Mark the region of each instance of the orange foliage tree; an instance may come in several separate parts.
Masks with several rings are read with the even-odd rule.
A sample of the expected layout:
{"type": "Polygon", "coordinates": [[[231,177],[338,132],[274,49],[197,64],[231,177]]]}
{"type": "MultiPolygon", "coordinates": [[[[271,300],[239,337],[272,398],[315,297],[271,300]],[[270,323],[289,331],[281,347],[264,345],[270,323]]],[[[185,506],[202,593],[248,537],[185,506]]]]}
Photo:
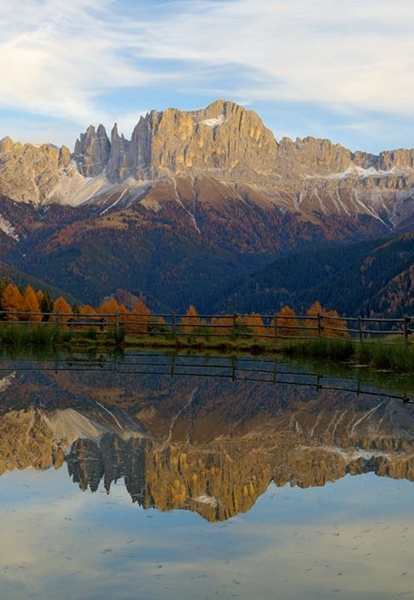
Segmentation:
{"type": "Polygon", "coordinates": [[[111,297],[111,298],[104,300],[99,306],[96,310],[96,313],[100,315],[104,315],[106,321],[110,323],[115,323],[116,319],[116,313],[121,312],[120,308],[121,308],[115,298],[111,297]]]}
{"type": "Polygon", "coordinates": [[[181,318],[181,322],[183,326],[183,330],[185,334],[190,334],[194,332],[196,328],[200,325],[200,320],[198,316],[198,313],[196,309],[193,305],[190,305],[187,311],[185,316],[181,318]]]}
{"type": "Polygon", "coordinates": [[[143,334],[148,332],[151,315],[150,311],[142,300],[138,300],[134,305],[130,313],[123,316],[123,324],[125,321],[125,326],[127,331],[133,333],[143,334]]]}
{"type": "Polygon", "coordinates": [[[233,329],[233,317],[225,316],[221,317],[212,317],[211,322],[211,328],[213,333],[217,335],[229,336],[232,335],[233,329]]]}
{"type": "Polygon", "coordinates": [[[28,285],[25,289],[23,295],[23,310],[31,314],[25,315],[25,320],[36,323],[42,321],[42,314],[40,308],[38,297],[32,286],[28,285]]]}
{"type": "Polygon", "coordinates": [[[319,320],[320,332],[323,337],[337,338],[350,338],[346,320],[341,319],[337,311],[333,310],[328,311],[322,307],[320,303],[317,301],[308,309],[307,314],[310,318],[305,320],[305,326],[309,329],[307,335],[314,337],[319,335],[318,324],[318,314],[320,318],[319,320]]]}
{"type": "Polygon", "coordinates": [[[6,318],[11,321],[17,321],[21,319],[20,311],[25,310],[23,309],[24,303],[23,296],[15,284],[9,283],[4,289],[1,297],[1,301],[3,310],[7,312],[6,318]]]}
{"type": "Polygon", "coordinates": [[[252,332],[254,336],[260,336],[267,335],[267,330],[260,315],[253,313],[254,314],[244,316],[243,320],[248,329],[252,332]]]}
{"type": "Polygon", "coordinates": [[[270,325],[276,336],[276,330],[278,336],[283,337],[292,337],[300,335],[300,330],[299,328],[300,324],[295,312],[290,306],[284,305],[278,313],[275,320],[274,318],[271,322],[270,325]]]}
{"type": "Polygon", "coordinates": [[[55,300],[53,308],[53,313],[50,318],[50,321],[58,322],[62,323],[67,323],[73,313],[71,308],[67,301],[61,296],[55,300]]]}

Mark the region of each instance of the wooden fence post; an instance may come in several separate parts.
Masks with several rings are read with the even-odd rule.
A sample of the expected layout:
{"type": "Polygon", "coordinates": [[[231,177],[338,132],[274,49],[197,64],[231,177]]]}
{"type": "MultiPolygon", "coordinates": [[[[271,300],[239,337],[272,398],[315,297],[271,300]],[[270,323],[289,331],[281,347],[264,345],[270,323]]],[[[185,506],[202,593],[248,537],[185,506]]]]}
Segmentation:
{"type": "Polygon", "coordinates": [[[176,314],[174,313],[173,312],[171,316],[172,322],[172,330],[173,338],[175,341],[176,337],[176,314]]]}
{"type": "Polygon", "coordinates": [[[118,310],[116,313],[116,332],[117,336],[119,334],[120,324],[120,314],[118,310]]]}
{"type": "Polygon", "coordinates": [[[233,339],[235,339],[237,334],[237,313],[234,313],[233,316],[232,334],[233,339]]]}
{"type": "Polygon", "coordinates": [[[410,320],[411,319],[407,316],[405,316],[404,319],[404,343],[407,344],[408,342],[408,336],[409,332],[408,327],[410,320]]]}
{"type": "Polygon", "coordinates": [[[322,336],[322,322],[321,315],[319,312],[317,315],[317,321],[318,333],[318,337],[321,338],[322,336]]]}
{"type": "Polygon", "coordinates": [[[362,323],[362,319],[360,315],[358,318],[359,337],[360,344],[361,343],[363,343],[363,338],[362,323]]]}
{"type": "Polygon", "coordinates": [[[278,320],[277,313],[275,313],[274,316],[274,332],[275,338],[277,341],[278,337],[278,320]]]}

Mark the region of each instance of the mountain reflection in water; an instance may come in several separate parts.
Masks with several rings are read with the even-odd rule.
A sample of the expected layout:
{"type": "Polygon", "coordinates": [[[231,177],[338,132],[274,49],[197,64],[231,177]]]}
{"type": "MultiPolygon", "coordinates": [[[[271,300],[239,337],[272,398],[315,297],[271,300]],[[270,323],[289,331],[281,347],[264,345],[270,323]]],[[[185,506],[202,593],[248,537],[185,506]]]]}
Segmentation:
{"type": "Polygon", "coordinates": [[[142,507],[167,511],[178,508],[196,512],[209,521],[222,521],[249,510],[273,481],[278,488],[288,484],[305,488],[324,485],[350,474],[372,473],[396,479],[414,480],[414,408],[409,397],[343,378],[322,377],[303,368],[267,360],[183,357],[131,353],[120,359],[99,358],[90,361],[79,356],[48,363],[3,360],[1,364],[0,447],[0,474],[15,469],[61,467],[66,463],[68,473],[81,489],[95,491],[103,487],[109,494],[114,483],[123,480],[132,500],[142,507]]]}

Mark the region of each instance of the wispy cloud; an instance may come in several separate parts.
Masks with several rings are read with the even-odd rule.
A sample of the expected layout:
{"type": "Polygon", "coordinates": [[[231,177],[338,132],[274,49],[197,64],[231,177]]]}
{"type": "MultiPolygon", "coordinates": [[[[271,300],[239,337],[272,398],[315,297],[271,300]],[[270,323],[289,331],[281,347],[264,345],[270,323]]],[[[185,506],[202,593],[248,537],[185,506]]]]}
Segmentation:
{"type": "Polygon", "coordinates": [[[81,125],[115,118],[132,127],[133,111],[132,103],[122,108],[122,98],[135,90],[137,110],[142,111],[150,100],[157,97],[159,107],[171,105],[175,94],[211,97],[212,93],[248,102],[309,102],[345,114],[353,111],[357,122],[362,113],[369,110],[412,117],[414,112],[411,98],[414,91],[414,4],[409,0],[397,0],[391,4],[388,0],[353,0],[340,4],[335,0],[254,0],[152,1],[110,0],[18,0],[2,0],[0,7],[2,34],[0,38],[0,110],[11,109],[68,121],[81,125]],[[116,114],[115,93],[120,97],[121,114],[116,114]]]}

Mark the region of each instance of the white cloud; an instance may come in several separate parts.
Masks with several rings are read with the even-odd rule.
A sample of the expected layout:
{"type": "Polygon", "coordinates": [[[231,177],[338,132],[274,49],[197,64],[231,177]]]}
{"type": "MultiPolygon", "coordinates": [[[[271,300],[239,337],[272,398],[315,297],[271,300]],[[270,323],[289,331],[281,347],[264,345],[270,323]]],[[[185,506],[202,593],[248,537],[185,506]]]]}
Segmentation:
{"type": "MultiPolygon", "coordinates": [[[[413,112],[410,92],[414,91],[414,43],[413,38],[414,4],[399,0],[391,5],[386,1],[360,3],[353,0],[340,7],[334,0],[320,0],[310,3],[305,0],[285,2],[278,0],[234,0],[225,2],[179,3],[182,11],[167,20],[161,20],[146,31],[148,38],[144,53],[155,58],[173,57],[193,64],[202,63],[213,65],[233,64],[254,74],[250,96],[254,98],[351,104],[383,110],[413,112]]],[[[240,88],[238,94],[249,94],[249,89],[240,88]]]]}
{"type": "MultiPolygon", "coordinates": [[[[345,3],[329,0],[223,0],[157,2],[124,0],[21,0],[2,0],[0,7],[1,36],[0,41],[0,109],[19,110],[69,121],[80,125],[117,120],[130,124],[131,105],[123,108],[121,101],[118,115],[107,103],[107,97],[121,96],[127,90],[143,90],[151,97],[163,92],[159,107],[172,105],[174,93],[189,94],[195,89],[198,100],[203,94],[211,99],[212,89],[218,95],[253,103],[262,100],[273,102],[307,102],[343,113],[353,111],[358,122],[360,113],[371,111],[412,117],[414,112],[411,97],[414,92],[414,4],[409,0],[349,0],[345,3]]],[[[146,108],[147,100],[142,100],[137,112],[146,108]]]]}

